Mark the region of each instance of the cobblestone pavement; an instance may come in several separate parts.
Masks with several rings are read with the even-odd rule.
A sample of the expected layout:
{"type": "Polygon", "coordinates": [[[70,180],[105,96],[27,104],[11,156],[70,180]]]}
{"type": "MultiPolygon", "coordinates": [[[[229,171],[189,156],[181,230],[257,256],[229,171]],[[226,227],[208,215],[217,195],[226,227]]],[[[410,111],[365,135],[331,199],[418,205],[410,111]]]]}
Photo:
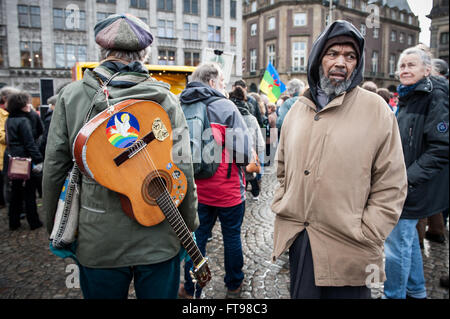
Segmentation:
{"type": "MultiPolygon", "coordinates": [[[[76,286],[74,262],[70,259],[64,260],[53,255],[48,248],[48,237],[45,229],[41,228],[34,231],[30,231],[26,220],[22,220],[22,227],[17,231],[12,232],[8,230],[7,210],[3,207],[0,211],[0,299],[10,298],[57,299],[77,299],[82,298],[81,290],[76,286]]],[[[242,227],[242,237],[244,257],[244,272],[245,276],[242,295],[242,299],[267,298],[289,298],[289,267],[287,255],[283,255],[273,264],[270,259],[273,244],[273,224],[274,216],[270,209],[270,205],[277,182],[274,174],[265,174],[262,181],[262,191],[258,202],[253,201],[249,191],[244,221],[242,227]]],[[[445,244],[441,244],[425,241],[425,247],[423,251],[424,265],[428,298],[435,299],[449,299],[448,290],[439,286],[439,279],[443,274],[448,274],[449,260],[448,231],[446,231],[447,240],[445,244]]],[[[224,298],[226,291],[223,280],[224,274],[224,263],[222,238],[219,221],[213,229],[213,237],[207,246],[207,253],[213,278],[203,291],[202,298],[211,299],[224,298]]],[[[382,287],[371,290],[374,298],[381,296],[382,287]]],[[[134,298],[134,292],[131,285],[130,290],[130,298],[134,298]]],[[[39,212],[41,208],[39,199],[39,212]]],[[[41,219],[44,214],[40,213],[41,219]]]]}

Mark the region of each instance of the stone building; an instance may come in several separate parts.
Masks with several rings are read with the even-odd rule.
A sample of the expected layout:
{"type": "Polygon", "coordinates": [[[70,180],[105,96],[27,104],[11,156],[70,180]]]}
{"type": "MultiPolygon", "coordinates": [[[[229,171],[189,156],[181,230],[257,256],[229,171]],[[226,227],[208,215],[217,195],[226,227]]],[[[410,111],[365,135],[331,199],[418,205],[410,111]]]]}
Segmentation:
{"type": "Polygon", "coordinates": [[[449,0],[433,0],[433,7],[430,13],[427,17],[431,19],[431,25],[430,29],[431,33],[431,38],[430,45],[431,51],[434,57],[442,59],[449,63],[449,0]]]}
{"type": "MultiPolygon", "coordinates": [[[[243,35],[248,40],[244,42],[244,52],[245,64],[243,76],[251,86],[251,90],[256,91],[269,61],[275,66],[283,82],[287,83],[291,78],[300,78],[306,82],[306,71],[308,56],[314,41],[328,23],[330,10],[328,5],[320,0],[247,0],[243,6],[243,35]]],[[[398,83],[395,79],[396,64],[400,53],[405,49],[418,43],[420,29],[418,17],[413,14],[406,0],[377,1],[355,0],[337,0],[332,12],[333,21],[339,19],[348,21],[354,24],[364,36],[366,41],[365,56],[365,79],[374,81],[381,87],[389,87],[393,91],[398,83]]]]}
{"type": "Polygon", "coordinates": [[[63,84],[71,81],[71,68],[76,61],[99,61],[99,49],[95,42],[93,28],[96,22],[111,14],[128,12],[140,18],[150,25],[155,40],[151,47],[151,54],[147,63],[154,64],[181,65],[196,65],[201,62],[205,47],[235,54],[230,82],[242,77],[242,0],[0,0],[0,86],[10,85],[26,90],[34,96],[33,104],[39,104],[40,88],[40,79],[52,79],[55,92],[63,84]]]}

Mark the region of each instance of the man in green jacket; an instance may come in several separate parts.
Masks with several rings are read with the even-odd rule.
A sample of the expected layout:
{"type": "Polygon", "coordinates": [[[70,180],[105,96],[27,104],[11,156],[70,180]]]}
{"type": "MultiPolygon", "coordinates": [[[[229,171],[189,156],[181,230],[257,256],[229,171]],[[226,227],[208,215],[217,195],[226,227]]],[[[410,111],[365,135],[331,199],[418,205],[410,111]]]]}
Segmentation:
{"type": "MultiPolygon", "coordinates": [[[[161,105],[169,117],[172,130],[177,131],[178,139],[174,140],[172,153],[176,164],[185,174],[188,184],[186,196],[178,208],[190,231],[194,231],[199,225],[197,213],[197,197],[190,154],[189,133],[185,118],[176,96],[169,91],[169,85],[152,79],[143,64],[149,51],[149,46],[153,39],[148,26],[134,16],[115,14],[97,23],[94,30],[97,43],[101,46],[102,61],[98,67],[91,71],[86,69],[82,80],[71,83],[60,92],[49,129],[43,177],[43,204],[46,215],[47,229],[51,232],[59,196],[67,173],[73,165],[72,150],[73,144],[78,132],[82,128],[84,119],[95,96],[92,118],[107,108],[106,96],[102,93],[95,95],[101,84],[115,74],[108,86],[110,105],[129,99],[151,100],[161,105]],[[176,162],[177,155],[173,150],[181,149],[186,157],[176,162]]],[[[146,227],[128,217],[123,211],[118,194],[100,185],[86,176],[82,176],[80,199],[79,227],[75,254],[79,264],[81,289],[85,298],[127,298],[130,283],[133,278],[137,298],[176,298],[180,280],[180,241],[166,220],[154,226],[146,227]]]]}

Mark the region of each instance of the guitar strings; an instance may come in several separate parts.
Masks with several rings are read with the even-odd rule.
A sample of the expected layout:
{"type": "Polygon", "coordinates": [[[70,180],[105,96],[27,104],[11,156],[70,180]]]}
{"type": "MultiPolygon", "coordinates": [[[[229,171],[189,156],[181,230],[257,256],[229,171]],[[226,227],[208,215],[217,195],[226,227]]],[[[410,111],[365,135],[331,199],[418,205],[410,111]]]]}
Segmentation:
{"type": "MultiPolygon", "coordinates": [[[[177,209],[177,208],[171,197],[166,185],[162,182],[163,179],[159,173],[153,161],[151,156],[145,147],[142,151],[142,154],[150,165],[152,169],[156,171],[157,176],[156,178],[158,179],[155,184],[160,192],[166,192],[166,193],[169,197],[168,203],[170,208],[178,210],[177,209]]],[[[185,231],[189,232],[187,225],[186,226],[183,220],[182,223],[181,228],[185,231]]]]}
{"type": "MultiPolygon", "coordinates": [[[[142,154],[150,165],[152,169],[156,171],[158,181],[157,182],[161,188],[159,190],[163,192],[166,192],[169,196],[168,200],[169,206],[172,206],[172,208],[177,210],[177,208],[171,197],[166,185],[163,184],[161,175],[159,173],[153,161],[151,156],[148,151],[145,148],[142,150],[142,154]]],[[[194,299],[196,299],[197,281],[197,280],[192,272],[191,277],[192,277],[192,281],[194,284],[194,299]]],[[[189,235],[189,231],[184,221],[182,221],[181,226],[185,232],[187,231],[189,235]]],[[[199,253],[202,258],[203,258],[203,256],[197,246],[197,251],[194,251],[193,255],[197,253],[199,253]]],[[[195,249],[196,245],[195,244],[194,247],[190,247],[195,249]]],[[[192,258],[194,256],[191,256],[192,261],[195,262],[192,258]]],[[[186,246],[185,248],[187,250],[188,250],[186,246]]]]}

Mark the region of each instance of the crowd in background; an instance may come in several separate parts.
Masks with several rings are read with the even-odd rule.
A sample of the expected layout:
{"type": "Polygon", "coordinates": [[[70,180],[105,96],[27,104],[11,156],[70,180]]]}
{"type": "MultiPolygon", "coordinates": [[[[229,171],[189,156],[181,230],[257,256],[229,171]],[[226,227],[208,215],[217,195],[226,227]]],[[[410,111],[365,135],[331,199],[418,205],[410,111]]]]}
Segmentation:
{"type": "Polygon", "coordinates": [[[45,154],[46,142],[53,109],[56,103],[56,95],[47,100],[49,108],[45,114],[41,117],[40,111],[31,104],[32,99],[30,94],[13,87],[5,86],[0,91],[0,178],[0,208],[8,207],[9,229],[13,231],[19,229],[21,225],[20,220],[26,218],[32,231],[43,226],[38,214],[36,200],[37,196],[42,197],[42,167],[45,154]],[[11,157],[31,158],[31,171],[28,180],[12,179],[8,178],[9,163],[11,157]]]}

